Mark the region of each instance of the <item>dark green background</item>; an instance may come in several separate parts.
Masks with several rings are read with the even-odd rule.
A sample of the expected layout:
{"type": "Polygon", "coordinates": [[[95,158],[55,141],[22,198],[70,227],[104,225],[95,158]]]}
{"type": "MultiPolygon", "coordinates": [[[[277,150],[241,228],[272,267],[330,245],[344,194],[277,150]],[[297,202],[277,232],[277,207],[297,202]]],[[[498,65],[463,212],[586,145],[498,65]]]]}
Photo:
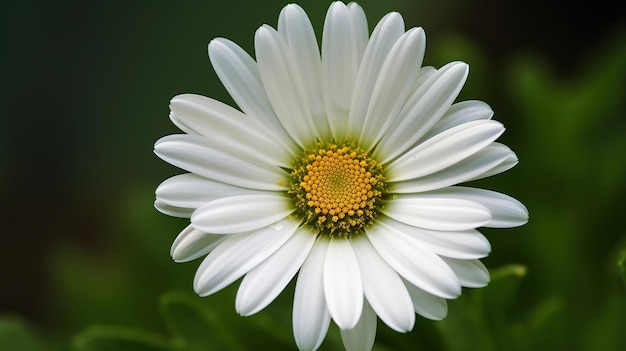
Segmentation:
{"type": "MultiPolygon", "coordinates": [[[[158,308],[161,294],[173,291],[192,296],[191,281],[198,262],[177,265],[169,259],[169,245],[186,221],[165,217],[152,208],[154,188],[164,179],[180,171],[155,158],[151,145],[160,137],[177,131],[168,119],[168,100],[178,93],[199,93],[233,104],[210,66],[206,51],[207,43],[216,36],[228,37],[252,53],[253,33],[263,22],[275,26],[284,1],[64,1],[21,1],[3,5],[2,20],[0,162],[0,194],[2,201],[2,252],[0,264],[0,315],[15,316],[48,347],[63,350],[90,324],[122,325],[166,335],[168,329],[158,308]]],[[[626,232],[622,223],[626,207],[626,31],[624,6],[599,2],[587,3],[526,1],[514,3],[485,0],[470,2],[457,0],[415,1],[360,1],[368,17],[370,30],[385,13],[396,10],[404,16],[407,27],[424,26],[428,41],[425,64],[439,66],[454,59],[470,63],[470,76],[460,99],[480,99],[489,103],[508,130],[500,140],[517,152],[521,163],[511,171],[475,185],[508,193],[524,202],[530,210],[530,222],[524,227],[507,230],[484,230],[493,245],[493,254],[484,261],[490,269],[517,262],[528,269],[500,322],[508,331],[483,334],[488,346],[499,349],[516,339],[519,349],[619,349],[626,329],[626,290],[617,264],[626,245],[626,232]],[[532,319],[549,321],[536,327],[532,319]]],[[[404,344],[394,344],[392,333],[382,334],[379,344],[454,350],[473,347],[450,339],[472,340],[472,330],[454,329],[456,314],[465,315],[474,295],[472,290],[450,303],[450,322],[419,321],[414,332],[399,337],[404,344]]],[[[290,340],[290,291],[259,317],[234,319],[247,329],[256,318],[284,318],[285,329],[275,332],[290,340]]],[[[319,38],[328,3],[310,0],[298,2],[310,16],[319,38]]],[[[224,305],[223,313],[234,316],[234,288],[209,298],[196,299],[200,306],[224,305]]]]}

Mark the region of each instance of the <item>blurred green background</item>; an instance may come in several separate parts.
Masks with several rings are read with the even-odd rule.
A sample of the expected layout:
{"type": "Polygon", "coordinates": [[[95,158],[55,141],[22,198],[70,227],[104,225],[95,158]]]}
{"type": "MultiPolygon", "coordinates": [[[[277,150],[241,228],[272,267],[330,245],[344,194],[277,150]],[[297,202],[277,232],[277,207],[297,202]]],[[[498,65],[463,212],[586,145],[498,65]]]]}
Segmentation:
{"type": "MultiPolygon", "coordinates": [[[[152,206],[155,186],[180,171],[154,157],[151,146],[161,136],[178,132],[168,119],[168,99],[179,93],[199,93],[233,104],[210,66],[205,47],[213,37],[225,36],[253,53],[253,33],[263,22],[275,26],[284,1],[46,1],[26,0],[3,5],[2,20],[0,160],[0,194],[2,201],[2,253],[0,260],[0,350],[245,350],[259,344],[274,349],[295,349],[290,325],[292,286],[267,309],[252,317],[239,318],[233,309],[236,285],[208,298],[195,298],[191,284],[198,262],[174,264],[169,257],[169,246],[186,221],[160,215],[152,206]]],[[[526,1],[520,2],[440,0],[433,1],[361,1],[371,29],[386,12],[400,11],[408,27],[423,26],[428,37],[425,64],[438,67],[454,59],[469,62],[471,73],[460,99],[480,99],[489,103],[508,130],[500,140],[518,153],[520,164],[507,173],[473,185],[502,191],[519,199],[530,209],[530,222],[522,228],[483,231],[492,242],[492,255],[483,261],[492,271],[492,284],[481,290],[465,289],[462,297],[449,303],[449,317],[438,323],[419,318],[413,333],[397,334],[380,325],[375,350],[624,350],[626,326],[626,231],[620,221],[626,212],[626,6],[607,2],[526,1]]],[[[319,38],[328,2],[308,0],[298,2],[308,12],[319,38]]],[[[341,342],[334,326],[321,349],[341,349],[341,342]]]]}

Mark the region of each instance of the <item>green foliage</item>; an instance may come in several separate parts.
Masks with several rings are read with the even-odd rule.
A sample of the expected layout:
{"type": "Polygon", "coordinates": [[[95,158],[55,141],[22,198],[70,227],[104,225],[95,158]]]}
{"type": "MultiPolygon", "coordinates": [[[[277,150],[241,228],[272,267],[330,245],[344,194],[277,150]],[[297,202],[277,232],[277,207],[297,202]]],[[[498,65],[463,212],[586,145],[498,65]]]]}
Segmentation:
{"type": "Polygon", "coordinates": [[[166,350],[175,351],[250,350],[259,345],[263,345],[271,349],[289,349],[294,342],[290,338],[284,338],[286,327],[279,324],[271,318],[252,318],[250,323],[241,323],[241,317],[233,313],[231,306],[220,304],[211,305],[206,303],[198,297],[175,293],[169,293],[162,296],[160,303],[160,310],[163,321],[167,328],[165,335],[133,327],[110,326],[94,325],[75,336],[72,346],[77,351],[103,351],[166,350]]]}
{"type": "Polygon", "coordinates": [[[523,120],[522,142],[518,150],[521,161],[518,171],[522,171],[530,181],[525,183],[522,200],[531,209],[531,220],[526,228],[528,236],[520,250],[526,251],[527,261],[531,271],[541,270],[541,274],[532,275],[526,290],[535,303],[540,303],[539,294],[545,295],[551,291],[558,291],[557,297],[564,305],[562,315],[543,337],[543,347],[581,349],[595,345],[593,349],[620,350],[621,336],[613,330],[615,325],[625,325],[623,314],[614,311],[626,311],[624,298],[617,297],[615,254],[614,250],[624,233],[616,220],[622,216],[626,174],[626,126],[624,117],[626,106],[623,96],[626,86],[626,46],[613,44],[624,41],[624,33],[617,33],[602,54],[590,58],[578,76],[565,80],[557,78],[537,59],[518,59],[511,67],[509,80],[514,101],[512,105],[523,120]]]}
{"type": "Polygon", "coordinates": [[[156,351],[175,350],[171,341],[156,334],[145,331],[132,328],[101,326],[92,326],[75,337],[73,341],[73,348],[78,351],[156,351]]]}
{"type": "Polygon", "coordinates": [[[18,318],[9,316],[0,316],[0,346],[2,350],[21,351],[47,351],[54,350],[50,346],[43,342],[40,336],[28,326],[25,322],[18,318]]]}
{"type": "Polygon", "coordinates": [[[491,282],[486,288],[467,291],[462,297],[449,303],[450,308],[449,316],[437,325],[442,334],[442,338],[448,350],[500,350],[504,348],[511,350],[524,350],[530,348],[523,346],[529,342],[525,324],[511,318],[510,314],[514,309],[515,302],[518,297],[517,290],[521,280],[526,274],[525,266],[513,265],[499,268],[491,273],[491,282]]]}
{"type": "Polygon", "coordinates": [[[241,323],[241,317],[235,314],[231,305],[208,305],[195,298],[179,294],[166,294],[161,300],[161,310],[169,330],[175,338],[176,344],[181,346],[178,350],[190,351],[213,350],[250,350],[259,345],[266,345],[270,349],[281,349],[294,343],[290,338],[284,339],[283,326],[276,325],[272,319],[251,319],[252,323],[241,323]],[[240,337],[245,334],[245,338],[240,337]]]}
{"type": "MultiPolygon", "coordinates": [[[[184,350],[204,350],[212,346],[213,349],[243,350],[243,344],[237,339],[236,330],[228,329],[228,324],[221,321],[220,316],[214,313],[214,311],[208,310],[197,301],[181,296],[165,296],[161,301],[161,307],[169,328],[175,336],[184,350]]],[[[228,319],[226,314],[223,319],[228,319]]]]}
{"type": "Polygon", "coordinates": [[[621,252],[620,253],[619,261],[617,261],[617,266],[624,282],[625,287],[626,285],[626,250],[625,250],[621,252]]]}

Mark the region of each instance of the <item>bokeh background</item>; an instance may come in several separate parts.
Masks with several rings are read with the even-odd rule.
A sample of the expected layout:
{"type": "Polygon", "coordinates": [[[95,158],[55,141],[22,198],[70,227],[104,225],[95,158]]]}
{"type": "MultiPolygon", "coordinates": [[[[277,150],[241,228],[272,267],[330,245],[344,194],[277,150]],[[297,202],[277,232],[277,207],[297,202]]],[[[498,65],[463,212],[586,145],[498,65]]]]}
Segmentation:
{"type": "MultiPolygon", "coordinates": [[[[245,350],[259,344],[275,349],[294,349],[290,323],[292,286],[265,311],[248,318],[238,317],[233,309],[236,285],[208,298],[195,298],[190,284],[199,261],[177,265],[169,258],[169,246],[186,221],[162,216],[152,207],[154,189],[162,180],[180,172],[152,155],[152,144],[161,136],[178,132],[168,119],[168,99],[180,93],[199,93],[233,104],[211,67],[206,52],[207,43],[216,36],[227,37],[253,53],[253,33],[263,22],[275,26],[284,1],[125,1],[28,0],[4,3],[0,22],[2,43],[1,68],[0,187],[2,224],[0,266],[0,350],[245,350]]],[[[362,0],[371,29],[386,12],[400,11],[408,27],[423,26],[428,38],[425,64],[438,67],[454,59],[470,63],[470,77],[459,99],[480,99],[489,103],[508,130],[500,140],[518,153],[521,164],[503,175],[477,182],[476,186],[499,190],[520,199],[530,210],[530,222],[522,228],[485,231],[494,250],[484,262],[492,271],[492,285],[482,290],[465,289],[462,297],[449,303],[449,317],[440,323],[419,318],[414,331],[401,336],[380,325],[375,350],[623,350],[626,315],[624,200],[626,196],[626,13],[624,4],[605,2],[538,1],[507,2],[494,0],[382,1],[362,0]]],[[[303,0],[298,3],[308,12],[319,38],[328,1],[303,0]]],[[[336,328],[332,326],[322,350],[342,349],[336,328]]]]}

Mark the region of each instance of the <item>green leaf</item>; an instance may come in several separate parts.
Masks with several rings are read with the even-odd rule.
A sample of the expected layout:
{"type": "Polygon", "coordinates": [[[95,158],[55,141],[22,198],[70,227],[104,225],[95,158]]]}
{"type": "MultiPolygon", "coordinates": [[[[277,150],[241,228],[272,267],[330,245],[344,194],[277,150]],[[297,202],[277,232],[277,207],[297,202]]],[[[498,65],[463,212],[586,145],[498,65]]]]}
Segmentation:
{"type": "Polygon", "coordinates": [[[522,350],[529,349],[523,339],[521,332],[516,324],[512,323],[506,312],[514,308],[519,283],[526,273],[525,265],[507,265],[491,271],[491,283],[486,287],[478,290],[464,289],[462,298],[449,301],[449,315],[437,325],[442,334],[442,339],[447,345],[446,349],[453,350],[522,350]]]}
{"type": "Polygon", "coordinates": [[[511,314],[517,310],[519,297],[518,290],[522,280],[526,276],[527,270],[525,266],[517,264],[512,264],[497,268],[491,271],[491,282],[487,287],[479,291],[478,295],[487,327],[490,331],[497,349],[501,349],[511,344],[516,345],[513,347],[506,347],[511,350],[527,350],[532,349],[530,343],[526,335],[525,327],[521,321],[521,316],[515,316],[511,314]]]}
{"type": "Polygon", "coordinates": [[[13,317],[0,317],[0,345],[3,350],[20,351],[39,351],[50,350],[50,348],[44,347],[38,336],[21,320],[13,317]]]}
{"type": "Polygon", "coordinates": [[[480,291],[482,303],[486,318],[496,323],[500,323],[506,320],[506,311],[511,309],[517,296],[517,290],[522,279],[526,274],[526,267],[522,265],[514,264],[497,268],[491,271],[491,280],[488,286],[480,291]]]}
{"type": "Polygon", "coordinates": [[[464,351],[479,350],[484,351],[497,350],[496,345],[494,343],[492,332],[486,322],[478,300],[476,295],[479,291],[475,290],[473,291],[464,291],[463,296],[455,300],[448,301],[449,310],[448,315],[445,319],[435,324],[441,333],[441,339],[445,345],[445,350],[456,351],[464,351]]]}
{"type": "Polygon", "coordinates": [[[216,350],[226,349],[229,350],[245,350],[244,346],[240,341],[234,330],[228,327],[223,321],[218,314],[202,305],[197,300],[184,295],[174,294],[167,294],[161,298],[161,307],[164,318],[169,329],[185,351],[216,350]]]}
{"type": "Polygon", "coordinates": [[[533,349],[537,349],[546,350],[563,348],[559,341],[569,333],[567,326],[568,322],[568,316],[564,311],[566,304],[562,296],[557,295],[546,298],[539,302],[529,311],[525,321],[525,330],[532,345],[533,349]]]}
{"type": "Polygon", "coordinates": [[[103,326],[92,326],[76,336],[73,341],[73,346],[76,350],[83,351],[160,351],[175,350],[174,345],[170,340],[152,332],[132,328],[103,326]]]}
{"type": "Polygon", "coordinates": [[[170,293],[162,296],[161,301],[161,312],[168,328],[175,339],[176,344],[181,345],[181,350],[189,351],[210,350],[245,350],[256,349],[260,344],[269,349],[293,348],[293,341],[290,336],[291,329],[278,323],[266,313],[262,312],[254,316],[244,318],[235,313],[232,304],[219,302],[220,295],[202,299],[195,296],[175,293],[170,293]]]}

